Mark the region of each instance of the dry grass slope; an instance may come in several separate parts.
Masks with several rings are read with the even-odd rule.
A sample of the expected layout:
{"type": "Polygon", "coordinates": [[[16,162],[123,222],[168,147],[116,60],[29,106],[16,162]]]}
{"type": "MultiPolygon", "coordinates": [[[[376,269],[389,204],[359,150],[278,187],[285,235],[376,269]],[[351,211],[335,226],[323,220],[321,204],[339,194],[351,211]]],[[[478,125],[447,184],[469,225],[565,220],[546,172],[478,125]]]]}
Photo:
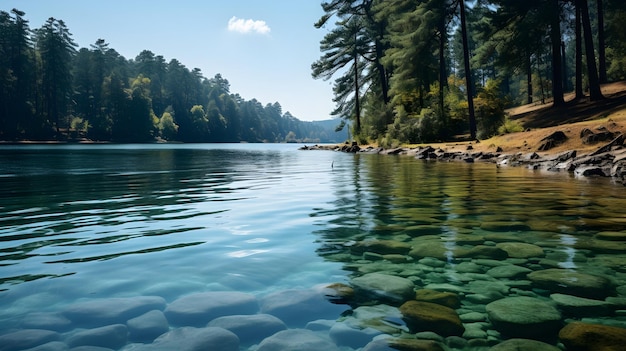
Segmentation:
{"type": "Polygon", "coordinates": [[[522,125],[526,131],[501,135],[477,143],[463,142],[434,145],[450,151],[458,151],[465,150],[470,143],[475,151],[494,152],[499,146],[504,153],[531,152],[536,152],[541,155],[558,153],[568,150],[576,150],[580,152],[594,151],[606,142],[591,144],[584,144],[580,136],[581,131],[586,128],[594,132],[604,129],[614,133],[619,132],[626,136],[626,82],[617,82],[604,85],[602,91],[606,99],[596,102],[591,102],[587,99],[573,102],[573,96],[566,96],[566,105],[560,108],[553,108],[549,103],[544,105],[532,104],[518,107],[508,110],[509,118],[516,121],[522,125]],[[567,140],[562,144],[545,152],[538,151],[543,139],[557,131],[562,131],[567,136],[567,140]]]}

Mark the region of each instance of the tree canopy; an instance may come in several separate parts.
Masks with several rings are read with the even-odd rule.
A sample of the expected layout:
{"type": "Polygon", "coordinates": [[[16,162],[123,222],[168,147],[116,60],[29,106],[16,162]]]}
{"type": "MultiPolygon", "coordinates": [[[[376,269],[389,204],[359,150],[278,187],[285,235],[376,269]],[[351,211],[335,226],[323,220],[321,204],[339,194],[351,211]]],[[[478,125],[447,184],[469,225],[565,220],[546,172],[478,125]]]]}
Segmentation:
{"type": "Polygon", "coordinates": [[[465,135],[469,138],[488,137],[496,133],[505,121],[504,108],[532,102],[550,103],[556,107],[565,105],[564,93],[578,87],[576,96],[594,101],[603,99],[599,83],[626,79],[625,60],[626,5],[620,0],[334,0],[321,3],[324,14],[315,26],[331,26],[320,44],[321,58],[312,65],[313,78],[335,79],[334,90],[338,116],[353,122],[354,133],[359,140],[376,141],[384,145],[412,142],[428,142],[448,139],[454,136],[465,135]],[[583,97],[583,87],[588,93],[583,97]]]}
{"type": "Polygon", "coordinates": [[[283,109],[278,102],[263,104],[255,99],[247,100],[230,91],[229,81],[219,74],[207,79],[198,68],[190,69],[175,58],[169,60],[149,50],[142,51],[133,59],[124,58],[103,39],[99,39],[88,47],[78,48],[69,29],[61,19],[49,18],[41,28],[31,29],[23,11],[15,9],[10,12],[0,11],[0,140],[82,140],[125,142],[152,142],[157,140],[187,142],[342,142],[348,138],[347,132],[335,133],[334,127],[319,123],[301,121],[283,109]]]}

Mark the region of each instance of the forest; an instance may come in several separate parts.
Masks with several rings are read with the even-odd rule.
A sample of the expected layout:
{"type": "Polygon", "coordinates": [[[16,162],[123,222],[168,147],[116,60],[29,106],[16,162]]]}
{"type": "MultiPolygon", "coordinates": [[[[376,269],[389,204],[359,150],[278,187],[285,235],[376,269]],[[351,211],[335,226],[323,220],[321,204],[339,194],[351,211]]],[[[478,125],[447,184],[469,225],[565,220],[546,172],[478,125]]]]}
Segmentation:
{"type": "Polygon", "coordinates": [[[626,0],[330,0],[322,3],[324,14],[314,26],[328,31],[320,43],[321,57],[312,64],[312,74],[315,79],[334,80],[333,90],[336,107],[332,114],[352,123],[353,134],[359,142],[375,142],[384,146],[449,140],[453,138],[480,139],[503,133],[521,131],[522,127],[506,117],[505,108],[527,104],[550,104],[554,109],[581,101],[602,101],[601,84],[626,79],[626,0]]]}
{"type": "Polygon", "coordinates": [[[25,13],[17,9],[0,12],[0,141],[42,140],[111,142],[144,142],[165,141],[188,142],[343,142],[348,138],[347,131],[335,132],[337,121],[313,122],[301,121],[288,112],[284,112],[278,102],[264,105],[255,99],[247,100],[231,92],[228,80],[218,74],[211,78],[204,78],[200,69],[189,69],[176,59],[169,60],[148,50],[141,51],[134,59],[125,59],[102,38],[87,48],[78,48],[67,25],[61,19],[49,18],[41,28],[31,29],[25,13]]]}
{"type": "Polygon", "coordinates": [[[460,136],[471,139],[518,131],[523,127],[506,118],[505,108],[531,103],[561,106],[569,103],[564,97],[566,93],[574,93],[574,101],[603,99],[600,84],[626,79],[626,2],[622,0],[329,0],[321,3],[324,15],[313,25],[327,32],[319,44],[321,57],[310,65],[313,79],[333,80],[335,107],[333,125],[299,121],[277,103],[263,104],[255,99],[247,100],[230,91],[229,81],[219,74],[206,79],[199,69],[189,69],[176,59],[169,60],[148,50],[141,51],[134,59],[125,59],[102,38],[87,48],[78,48],[63,20],[50,18],[40,28],[30,29],[26,14],[16,9],[0,12],[0,140],[80,140],[126,142],[174,141],[183,142],[343,142],[350,135],[360,143],[377,143],[382,146],[449,140],[460,136]]]}

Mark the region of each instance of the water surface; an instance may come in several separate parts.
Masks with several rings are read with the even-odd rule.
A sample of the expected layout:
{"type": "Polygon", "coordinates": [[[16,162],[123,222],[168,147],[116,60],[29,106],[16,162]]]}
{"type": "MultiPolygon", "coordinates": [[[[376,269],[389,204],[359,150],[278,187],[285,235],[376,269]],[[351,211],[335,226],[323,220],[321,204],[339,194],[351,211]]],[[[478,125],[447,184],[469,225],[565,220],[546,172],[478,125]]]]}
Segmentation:
{"type": "MultiPolygon", "coordinates": [[[[613,281],[613,297],[626,297],[626,255],[623,238],[608,242],[606,234],[626,231],[626,194],[622,187],[604,179],[577,179],[568,174],[546,173],[519,168],[498,168],[492,164],[431,163],[400,156],[357,155],[320,151],[297,151],[297,145],[237,144],[199,145],[106,145],[0,146],[0,330],[0,334],[20,328],[20,321],[31,312],[57,312],[78,301],[113,297],[162,296],[168,303],[188,294],[209,291],[238,291],[261,297],[291,289],[309,289],[317,285],[339,282],[349,285],[352,278],[374,271],[410,278],[420,288],[444,289],[442,283],[466,288],[460,295],[470,295],[468,277],[454,267],[474,260],[461,253],[477,245],[494,246],[502,242],[532,243],[545,249],[542,257],[518,259],[511,263],[535,270],[562,268],[602,276],[613,281]],[[353,249],[359,242],[386,239],[415,246],[426,241],[445,250],[436,265],[405,253],[406,262],[386,259],[375,252],[362,253],[353,249]]],[[[623,316],[613,311],[592,320],[626,326],[623,316]]],[[[466,310],[485,310],[467,301],[466,310]]],[[[515,289],[537,290],[516,283],[515,289]]],[[[498,335],[485,344],[498,342],[498,335]]]]}

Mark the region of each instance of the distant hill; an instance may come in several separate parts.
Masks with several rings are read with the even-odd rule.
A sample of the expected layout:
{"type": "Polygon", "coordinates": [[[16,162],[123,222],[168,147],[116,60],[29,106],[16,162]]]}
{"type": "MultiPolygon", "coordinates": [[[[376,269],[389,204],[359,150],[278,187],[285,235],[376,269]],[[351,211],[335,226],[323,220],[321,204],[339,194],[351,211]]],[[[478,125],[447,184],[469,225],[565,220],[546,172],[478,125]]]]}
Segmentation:
{"type": "Polygon", "coordinates": [[[349,125],[347,125],[340,131],[335,131],[338,125],[340,125],[341,121],[340,119],[331,119],[327,120],[306,122],[303,122],[311,125],[312,129],[318,130],[319,142],[322,143],[342,143],[349,139],[349,125]]]}

